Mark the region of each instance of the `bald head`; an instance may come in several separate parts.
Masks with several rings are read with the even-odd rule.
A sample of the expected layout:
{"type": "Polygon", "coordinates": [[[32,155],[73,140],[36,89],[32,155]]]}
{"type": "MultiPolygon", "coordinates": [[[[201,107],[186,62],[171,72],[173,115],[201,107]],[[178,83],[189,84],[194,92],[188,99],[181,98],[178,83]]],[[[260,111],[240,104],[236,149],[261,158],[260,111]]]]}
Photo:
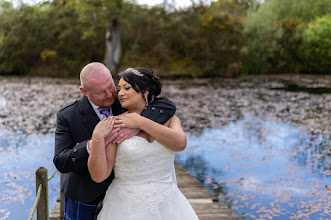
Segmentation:
{"type": "Polygon", "coordinates": [[[110,72],[108,68],[104,64],[97,62],[92,63],[88,64],[81,70],[80,77],[81,84],[80,89],[83,94],[95,105],[101,107],[107,107],[111,106],[114,102],[116,94],[115,89],[115,85],[110,72]]]}
{"type": "Polygon", "coordinates": [[[93,62],[88,64],[81,70],[80,75],[80,79],[81,85],[84,89],[88,90],[91,89],[91,84],[94,82],[92,81],[101,80],[105,78],[112,78],[111,74],[109,70],[104,64],[97,62],[93,62]]]}

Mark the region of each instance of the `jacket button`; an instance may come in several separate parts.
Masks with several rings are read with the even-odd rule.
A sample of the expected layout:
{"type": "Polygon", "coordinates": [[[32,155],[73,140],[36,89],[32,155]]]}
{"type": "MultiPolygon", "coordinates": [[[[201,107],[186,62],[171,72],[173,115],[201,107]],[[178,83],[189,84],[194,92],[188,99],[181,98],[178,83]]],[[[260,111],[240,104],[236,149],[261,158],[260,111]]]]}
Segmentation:
{"type": "Polygon", "coordinates": [[[152,107],[152,110],[155,110],[155,107],[152,107]]]}
{"type": "Polygon", "coordinates": [[[77,152],[77,149],[74,149],[73,152],[77,152]]]}
{"type": "Polygon", "coordinates": [[[75,158],[72,158],[72,161],[75,162],[75,158]]]}
{"type": "Polygon", "coordinates": [[[163,110],[160,110],[160,113],[163,113],[163,110]]]}

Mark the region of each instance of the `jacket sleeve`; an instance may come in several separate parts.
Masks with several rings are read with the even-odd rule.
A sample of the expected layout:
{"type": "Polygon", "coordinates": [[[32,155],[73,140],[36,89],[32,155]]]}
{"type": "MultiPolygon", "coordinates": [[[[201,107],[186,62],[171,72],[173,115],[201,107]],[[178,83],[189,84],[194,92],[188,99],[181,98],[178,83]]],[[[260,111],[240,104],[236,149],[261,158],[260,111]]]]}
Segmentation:
{"type": "Polygon", "coordinates": [[[87,167],[88,155],[89,157],[86,147],[88,140],[82,141],[76,144],[71,133],[71,128],[69,123],[67,119],[62,115],[60,111],[57,114],[57,118],[55,134],[55,151],[53,161],[57,169],[62,173],[74,172],[79,174],[88,171],[87,167]]]}
{"type": "Polygon", "coordinates": [[[141,115],[154,121],[160,124],[164,124],[166,122],[174,115],[176,111],[176,107],[173,102],[166,98],[155,98],[153,102],[149,104],[145,110],[141,113],[141,115]]]}

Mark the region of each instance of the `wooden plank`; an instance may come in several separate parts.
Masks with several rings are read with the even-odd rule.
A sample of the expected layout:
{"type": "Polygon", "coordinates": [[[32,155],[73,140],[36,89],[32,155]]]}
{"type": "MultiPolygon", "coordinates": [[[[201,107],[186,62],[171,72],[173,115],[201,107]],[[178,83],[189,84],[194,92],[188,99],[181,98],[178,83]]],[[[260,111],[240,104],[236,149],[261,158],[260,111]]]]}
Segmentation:
{"type": "Polygon", "coordinates": [[[224,206],[223,207],[218,203],[207,204],[205,203],[192,203],[191,205],[198,215],[205,215],[214,214],[230,216],[236,216],[228,207],[224,206]]]}
{"type": "Polygon", "coordinates": [[[175,162],[176,177],[177,179],[178,187],[180,190],[189,201],[193,208],[197,214],[200,220],[239,220],[240,218],[231,210],[224,204],[212,201],[217,201],[217,198],[210,192],[205,188],[203,184],[196,179],[183,167],[179,163],[175,162]]]}
{"type": "Polygon", "coordinates": [[[190,176],[187,175],[189,174],[178,174],[176,171],[177,183],[178,187],[191,186],[201,186],[202,184],[201,182],[196,179],[195,179],[190,176]]]}
{"type": "Polygon", "coordinates": [[[199,220],[239,220],[239,217],[227,216],[218,216],[212,215],[214,216],[198,216],[199,218],[199,220]]]}
{"type": "Polygon", "coordinates": [[[56,203],[53,208],[49,217],[49,220],[57,220],[61,219],[60,210],[60,202],[56,202],[56,203]]]}
{"type": "Polygon", "coordinates": [[[203,186],[187,186],[183,187],[177,186],[187,199],[206,199],[217,200],[217,198],[213,195],[203,186]]]}

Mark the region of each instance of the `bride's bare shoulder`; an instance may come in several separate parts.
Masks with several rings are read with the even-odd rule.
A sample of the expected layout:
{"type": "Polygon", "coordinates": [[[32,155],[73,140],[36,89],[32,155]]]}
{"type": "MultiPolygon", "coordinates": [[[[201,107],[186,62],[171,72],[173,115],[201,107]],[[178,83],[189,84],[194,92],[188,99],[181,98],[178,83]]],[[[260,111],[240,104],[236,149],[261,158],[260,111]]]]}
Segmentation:
{"type": "Polygon", "coordinates": [[[166,123],[168,123],[168,127],[170,127],[170,125],[179,124],[180,126],[181,122],[180,119],[175,115],[171,117],[166,123]]]}

